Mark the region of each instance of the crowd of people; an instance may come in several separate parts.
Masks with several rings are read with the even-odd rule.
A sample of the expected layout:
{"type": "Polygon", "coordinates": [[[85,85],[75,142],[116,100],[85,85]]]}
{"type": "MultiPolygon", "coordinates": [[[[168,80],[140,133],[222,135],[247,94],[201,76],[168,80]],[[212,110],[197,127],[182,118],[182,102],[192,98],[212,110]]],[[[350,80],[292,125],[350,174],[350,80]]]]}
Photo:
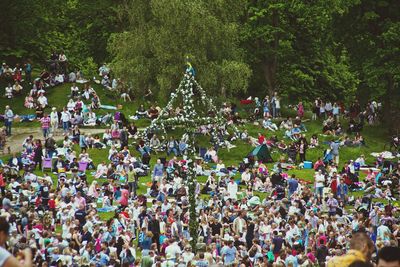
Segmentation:
{"type": "MultiPolygon", "coordinates": [[[[281,118],[281,97],[276,93],[260,102],[256,97],[254,114],[250,117],[262,126],[258,137],[252,137],[245,131],[234,137],[224,128],[217,128],[212,125],[199,125],[198,134],[210,137],[210,148],[198,148],[199,157],[193,163],[187,156],[187,139],[166,138],[155,133],[143,138],[136,126],[119,111],[99,117],[92,111],[101,107],[94,89],[87,83],[80,89],[76,80],[69,78],[62,81],[71,83],[71,94],[62,111],[53,108],[48,115],[44,110],[49,103],[43,106],[43,114],[38,114],[43,132],[43,140],[28,136],[22,144],[21,153],[15,153],[0,163],[1,214],[0,225],[0,266],[7,266],[93,266],[200,266],[371,266],[374,261],[378,267],[400,265],[400,227],[397,210],[392,201],[399,198],[400,162],[366,162],[364,155],[341,164],[338,154],[358,137],[358,145],[366,145],[360,133],[366,119],[372,124],[377,119],[378,105],[371,102],[363,111],[355,101],[347,110],[344,105],[316,99],[312,119],[321,118],[321,134],[331,136],[332,140],[325,144],[319,141],[318,132],[307,139],[306,109],[301,102],[296,106],[296,118],[281,118]],[[227,166],[219,152],[220,148],[240,138],[251,147],[263,145],[288,157],[279,158],[273,166],[246,155],[242,162],[227,166]],[[195,188],[197,218],[190,218],[188,186],[187,182],[188,168],[193,168],[200,179],[195,188]],[[307,162],[306,151],[317,147],[326,147],[326,153],[313,162],[307,162]],[[314,174],[312,180],[289,173],[292,167],[310,168],[314,174]],[[93,123],[107,126],[102,134],[91,136],[82,127],[93,123]],[[197,243],[193,246],[189,228],[191,220],[198,220],[197,243]],[[349,131],[341,130],[340,121],[350,120],[349,131]],[[105,155],[101,162],[95,162],[91,159],[100,151],[105,155]],[[362,190],[367,194],[358,197],[351,192],[362,190]],[[55,136],[63,134],[62,143],[56,141],[55,136]],[[386,199],[385,204],[373,199],[386,199]],[[344,135],[352,136],[356,133],[353,141],[344,135]],[[276,133],[282,133],[283,138],[279,139],[276,133]]],[[[148,110],[143,105],[128,117],[132,120],[156,119],[161,109],[154,104],[148,110]]],[[[239,116],[237,105],[225,105],[220,109],[230,123],[246,123],[239,116]]],[[[113,87],[109,68],[104,64],[99,70],[102,85],[108,90],[113,87]]],[[[14,116],[11,103],[4,113],[6,135],[10,135],[14,116]]],[[[47,81],[41,77],[32,86],[39,92],[41,84],[47,81]]],[[[66,73],[66,64],[51,66],[61,73],[66,73]]],[[[182,106],[170,111],[171,116],[181,113],[182,106]]]]}

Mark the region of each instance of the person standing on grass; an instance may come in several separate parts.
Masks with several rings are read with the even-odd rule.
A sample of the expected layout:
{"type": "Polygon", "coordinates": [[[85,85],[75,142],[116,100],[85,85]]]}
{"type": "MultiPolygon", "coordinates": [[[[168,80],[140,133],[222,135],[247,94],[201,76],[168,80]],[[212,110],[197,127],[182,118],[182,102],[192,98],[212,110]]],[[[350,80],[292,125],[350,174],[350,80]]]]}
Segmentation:
{"type": "Polygon", "coordinates": [[[337,186],[337,193],[338,199],[343,202],[344,206],[345,205],[347,200],[347,196],[349,191],[348,185],[345,182],[343,178],[341,178],[339,184],[337,186]]]}
{"type": "Polygon", "coordinates": [[[314,177],[315,183],[315,194],[320,204],[322,202],[323,192],[323,190],[325,186],[325,175],[323,174],[321,169],[319,169],[316,173],[314,177]]]}
{"type": "Polygon", "coordinates": [[[8,104],[5,108],[4,119],[5,123],[6,131],[7,136],[11,136],[11,133],[12,123],[14,119],[14,114],[9,105],[8,104]]]}
{"type": "Polygon", "coordinates": [[[27,81],[30,85],[31,84],[31,80],[32,66],[29,60],[28,60],[25,65],[25,77],[26,83],[27,81]]]}
{"type": "Polygon", "coordinates": [[[333,139],[330,144],[331,152],[333,156],[333,159],[337,166],[339,165],[339,152],[340,144],[339,142],[335,142],[333,139]]]}
{"type": "Polygon", "coordinates": [[[50,120],[50,118],[46,112],[43,117],[43,118],[40,119],[42,129],[44,138],[47,138],[49,134],[50,120]]]}
{"type": "Polygon", "coordinates": [[[53,135],[56,135],[56,132],[58,128],[59,122],[59,118],[57,110],[54,106],[52,109],[52,112],[50,114],[51,133],[53,133],[53,135]]]}
{"type": "Polygon", "coordinates": [[[270,103],[272,111],[272,117],[275,118],[277,117],[276,103],[278,95],[277,96],[277,92],[274,92],[274,94],[271,99],[270,103]]]}
{"type": "Polygon", "coordinates": [[[332,110],[332,114],[334,118],[337,121],[335,122],[339,122],[340,118],[340,108],[336,102],[333,105],[332,110]]]}
{"type": "Polygon", "coordinates": [[[42,163],[43,151],[43,147],[41,142],[42,141],[38,139],[35,141],[34,150],[34,156],[33,160],[35,164],[35,169],[37,165],[38,167],[39,165],[39,170],[42,170],[42,163]]]}
{"type": "Polygon", "coordinates": [[[70,125],[71,115],[69,111],[68,111],[66,107],[64,107],[62,112],[61,113],[61,120],[63,127],[64,134],[68,134],[70,125]]]}
{"type": "Polygon", "coordinates": [[[302,102],[299,102],[298,106],[297,104],[297,116],[301,119],[303,118],[304,114],[304,107],[302,102]]]}
{"type": "Polygon", "coordinates": [[[295,179],[295,174],[292,174],[290,178],[289,178],[287,182],[288,184],[288,189],[289,199],[293,193],[297,191],[298,187],[298,182],[296,178],[295,179]]]}
{"type": "Polygon", "coordinates": [[[304,141],[304,139],[300,139],[300,144],[299,142],[298,148],[300,160],[300,162],[305,162],[306,160],[306,155],[307,145],[304,141]]]}
{"type": "Polygon", "coordinates": [[[327,204],[327,205],[329,209],[329,216],[335,216],[337,211],[337,209],[339,206],[339,204],[336,198],[334,198],[333,194],[330,194],[326,204],[327,204]]]}

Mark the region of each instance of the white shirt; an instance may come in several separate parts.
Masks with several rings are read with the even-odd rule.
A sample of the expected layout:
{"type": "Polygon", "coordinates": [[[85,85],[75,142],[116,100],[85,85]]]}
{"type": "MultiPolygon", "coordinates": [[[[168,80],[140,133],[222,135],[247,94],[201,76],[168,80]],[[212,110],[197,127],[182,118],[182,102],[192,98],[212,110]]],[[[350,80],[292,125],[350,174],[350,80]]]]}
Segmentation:
{"type": "Polygon", "coordinates": [[[75,108],[75,102],[73,101],[69,101],[71,102],[68,102],[67,106],[68,110],[71,110],[75,108]]]}
{"type": "Polygon", "coordinates": [[[56,76],[55,79],[57,82],[62,83],[64,82],[64,78],[63,75],[60,74],[56,76]]]}
{"type": "Polygon", "coordinates": [[[227,190],[229,194],[229,198],[234,199],[238,198],[237,197],[238,185],[237,186],[236,182],[229,182],[227,186],[227,190]]]}
{"type": "Polygon", "coordinates": [[[57,122],[58,120],[58,113],[56,111],[52,111],[50,115],[50,118],[52,122],[57,122]]]}
{"type": "Polygon", "coordinates": [[[323,174],[317,174],[315,175],[316,187],[322,187],[324,186],[325,178],[323,174]]]}
{"type": "Polygon", "coordinates": [[[280,109],[280,100],[276,98],[275,99],[275,107],[278,109],[280,109]]]}
{"type": "Polygon", "coordinates": [[[69,122],[71,118],[71,116],[69,112],[67,111],[63,111],[61,114],[61,121],[64,122],[69,122]]]}
{"type": "Polygon", "coordinates": [[[59,61],[63,61],[62,62],[67,60],[67,58],[65,54],[60,54],[59,57],[59,61]]]}
{"type": "Polygon", "coordinates": [[[241,176],[241,180],[244,182],[249,182],[250,180],[250,176],[251,178],[250,172],[243,172],[241,176]]]}
{"type": "Polygon", "coordinates": [[[13,88],[11,87],[7,87],[5,88],[6,96],[8,94],[12,94],[13,88]]]}
{"type": "Polygon", "coordinates": [[[4,266],[4,264],[6,261],[11,255],[7,250],[2,247],[0,247],[0,266],[4,266]]]}
{"type": "Polygon", "coordinates": [[[167,247],[166,246],[165,252],[167,260],[168,259],[176,259],[178,253],[179,256],[182,252],[180,248],[175,241],[174,243],[173,243],[167,247]]]}
{"type": "Polygon", "coordinates": [[[40,104],[43,105],[47,105],[48,101],[47,103],[47,98],[45,96],[41,95],[41,96],[37,98],[39,99],[37,99],[40,104]]]}

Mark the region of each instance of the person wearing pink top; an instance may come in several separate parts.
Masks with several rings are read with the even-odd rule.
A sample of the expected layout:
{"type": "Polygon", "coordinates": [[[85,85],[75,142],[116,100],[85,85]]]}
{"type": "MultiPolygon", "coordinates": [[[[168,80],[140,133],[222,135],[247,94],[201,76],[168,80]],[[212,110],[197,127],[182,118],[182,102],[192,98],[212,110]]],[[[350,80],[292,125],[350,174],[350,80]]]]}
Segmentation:
{"type": "Polygon", "coordinates": [[[49,115],[45,113],[43,117],[40,120],[43,133],[45,139],[49,135],[50,121],[51,121],[49,115]]]}
{"type": "Polygon", "coordinates": [[[119,202],[122,207],[127,207],[128,205],[129,193],[129,191],[126,185],[121,191],[121,197],[119,201],[119,202]]]}
{"type": "Polygon", "coordinates": [[[82,197],[82,193],[79,191],[78,191],[75,198],[75,205],[78,207],[86,207],[86,201],[84,197],[82,197]]]}

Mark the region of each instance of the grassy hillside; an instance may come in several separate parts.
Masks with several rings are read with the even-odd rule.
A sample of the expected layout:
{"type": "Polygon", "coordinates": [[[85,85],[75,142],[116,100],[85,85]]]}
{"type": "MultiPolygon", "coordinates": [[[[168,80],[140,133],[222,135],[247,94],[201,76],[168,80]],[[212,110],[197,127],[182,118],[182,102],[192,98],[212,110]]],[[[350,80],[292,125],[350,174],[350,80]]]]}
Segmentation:
{"type": "MultiPolygon", "coordinates": [[[[340,150],[340,169],[345,162],[355,158],[362,154],[366,155],[367,163],[372,163],[376,160],[369,154],[372,152],[379,152],[384,149],[384,145],[389,139],[386,133],[386,129],[381,125],[376,125],[372,126],[366,126],[362,134],[368,146],[358,147],[345,147],[340,150]]],[[[96,83],[91,83],[99,96],[102,104],[116,106],[120,104],[123,106],[121,110],[127,116],[134,114],[137,108],[143,101],[141,96],[138,96],[131,102],[124,103],[121,98],[96,83]]],[[[308,130],[306,134],[308,140],[314,133],[319,136],[321,147],[307,150],[307,160],[315,162],[318,157],[322,157],[323,153],[327,146],[322,142],[332,140],[332,137],[324,136],[320,135],[322,127],[320,121],[309,121],[305,123],[308,130]]],[[[222,149],[218,152],[219,156],[226,165],[236,165],[253,149],[250,145],[241,141],[235,141],[236,148],[230,150],[222,149]]],[[[46,90],[49,103],[52,108],[54,106],[60,109],[68,103],[71,84],[67,83],[46,90]]],[[[34,110],[27,110],[23,105],[25,95],[21,95],[11,100],[0,98],[0,108],[3,108],[7,103],[11,106],[16,114],[34,114],[34,110]]],[[[259,132],[268,137],[273,135],[277,135],[279,139],[283,138],[283,131],[271,132],[264,130],[261,126],[248,123],[239,129],[247,129],[250,135],[256,137],[259,132]]],[[[108,154],[108,149],[100,150],[92,148],[89,152],[95,164],[104,160],[108,154]]],[[[312,181],[313,177],[313,170],[293,170],[289,173],[294,173],[300,178],[307,180],[312,181]]],[[[140,178],[140,184],[139,193],[145,193],[147,189],[146,185],[150,180],[150,176],[140,178]]],[[[207,147],[209,143],[207,137],[199,137],[199,146],[207,147]]],[[[140,127],[147,126],[151,121],[143,119],[135,122],[140,127]]],[[[239,106],[239,111],[245,118],[249,111],[248,107],[239,106]]],[[[25,127],[26,126],[38,126],[38,123],[16,123],[15,126],[25,127]]],[[[166,156],[164,152],[156,155],[152,155],[151,164],[154,164],[158,157],[166,156]]],[[[276,162],[282,155],[276,151],[273,151],[272,156],[276,162]]],[[[134,148],[134,143],[131,148],[131,153],[139,157],[139,153],[134,148]]],[[[95,111],[97,115],[104,114],[109,111],[100,109],[95,111]]],[[[289,110],[285,110],[284,115],[293,115],[293,111],[289,110]]],[[[175,133],[178,137],[184,130],[179,129],[175,133]]],[[[346,120],[342,119],[344,130],[347,126],[346,120]]],[[[93,178],[88,170],[88,177],[90,183],[93,178]]],[[[199,181],[204,182],[207,177],[200,177],[199,181]]],[[[25,93],[27,93],[28,87],[25,83],[24,88],[25,93]]],[[[144,103],[147,107],[150,103],[144,103]]],[[[75,147],[78,153],[79,147],[75,147]]],[[[212,164],[210,164],[209,168],[213,168],[212,164]]],[[[268,164],[269,168],[274,164],[268,164]]],[[[274,122],[279,123],[280,119],[274,122]]],[[[81,88],[84,86],[77,84],[81,88]]],[[[4,159],[8,157],[1,157],[4,159]]]]}

